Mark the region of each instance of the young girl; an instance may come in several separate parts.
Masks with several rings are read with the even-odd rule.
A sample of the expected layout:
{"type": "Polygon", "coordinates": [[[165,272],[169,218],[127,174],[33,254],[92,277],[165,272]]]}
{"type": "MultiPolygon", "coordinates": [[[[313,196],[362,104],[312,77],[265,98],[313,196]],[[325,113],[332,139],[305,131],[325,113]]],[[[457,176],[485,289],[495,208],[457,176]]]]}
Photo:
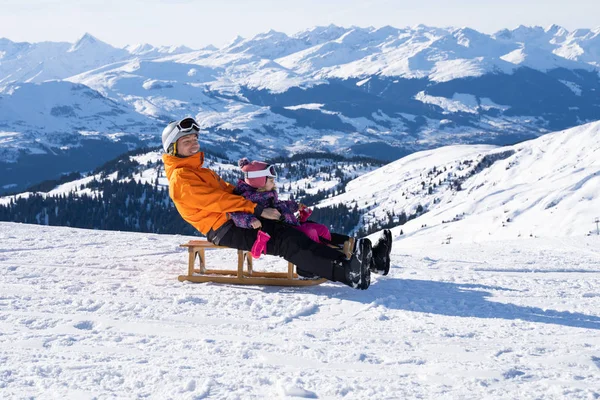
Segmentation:
{"type": "MultiPolygon", "coordinates": [[[[279,200],[274,180],[277,176],[274,166],[258,161],[250,162],[246,157],[237,162],[244,173],[245,179],[239,181],[233,193],[241,195],[247,199],[266,208],[276,208],[281,214],[281,221],[293,226],[304,233],[315,242],[328,243],[332,238],[327,226],[313,222],[306,222],[306,218],[310,215],[310,210],[303,205],[291,200],[285,201],[279,200]],[[300,221],[293,213],[300,211],[300,221]]],[[[260,221],[252,214],[240,212],[236,212],[229,215],[237,227],[258,229],[262,226],[260,221]]],[[[268,238],[263,238],[265,245],[268,238]]],[[[261,240],[260,235],[257,242],[261,240]]]]}

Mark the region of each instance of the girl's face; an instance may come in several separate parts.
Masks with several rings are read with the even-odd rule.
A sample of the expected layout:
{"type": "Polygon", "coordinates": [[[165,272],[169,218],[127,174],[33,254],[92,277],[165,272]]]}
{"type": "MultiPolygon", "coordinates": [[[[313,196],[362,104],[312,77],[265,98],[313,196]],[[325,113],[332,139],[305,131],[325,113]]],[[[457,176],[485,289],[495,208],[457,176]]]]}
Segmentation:
{"type": "Polygon", "coordinates": [[[266,191],[271,191],[275,187],[275,183],[274,178],[270,177],[268,177],[265,184],[264,189],[266,191]]]}

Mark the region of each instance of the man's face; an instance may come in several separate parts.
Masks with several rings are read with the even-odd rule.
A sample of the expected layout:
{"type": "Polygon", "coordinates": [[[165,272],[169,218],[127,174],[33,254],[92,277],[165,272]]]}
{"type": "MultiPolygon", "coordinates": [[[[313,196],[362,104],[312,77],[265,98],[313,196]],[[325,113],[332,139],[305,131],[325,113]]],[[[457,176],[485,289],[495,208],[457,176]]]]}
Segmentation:
{"type": "Polygon", "coordinates": [[[177,147],[177,153],[180,155],[185,157],[190,156],[196,153],[200,150],[200,146],[198,140],[198,133],[193,133],[182,137],[178,139],[176,143],[177,147]]]}

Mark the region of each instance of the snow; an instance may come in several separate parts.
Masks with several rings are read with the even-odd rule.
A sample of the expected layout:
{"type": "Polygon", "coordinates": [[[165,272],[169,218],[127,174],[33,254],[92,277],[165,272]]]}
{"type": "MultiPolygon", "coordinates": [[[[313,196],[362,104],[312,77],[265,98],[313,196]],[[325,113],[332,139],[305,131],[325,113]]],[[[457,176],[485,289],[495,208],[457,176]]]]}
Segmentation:
{"type": "Polygon", "coordinates": [[[18,139],[19,133],[20,132],[12,132],[0,131],[0,144],[6,144],[14,141],[18,139]]]}
{"type": "Polygon", "coordinates": [[[137,156],[132,156],[131,159],[137,162],[142,165],[146,165],[148,163],[155,163],[161,160],[162,160],[162,151],[153,151],[148,153],[147,153],[137,156]]]}
{"type": "Polygon", "coordinates": [[[371,78],[371,77],[364,79],[357,82],[356,85],[357,86],[361,86],[368,82],[371,78]]]}
{"type": "Polygon", "coordinates": [[[580,86],[572,82],[564,80],[560,80],[560,82],[564,84],[566,86],[574,93],[578,96],[581,96],[582,92],[582,90],[580,86]]]}
{"type": "Polygon", "coordinates": [[[365,213],[360,223],[367,225],[375,221],[386,221],[391,213],[397,217],[403,212],[410,217],[421,205],[426,213],[394,229],[405,234],[405,242],[413,240],[440,243],[450,237],[455,241],[465,243],[501,240],[540,236],[548,237],[563,236],[583,237],[596,228],[592,221],[600,216],[600,122],[594,122],[544,136],[512,146],[500,147],[481,145],[455,145],[414,153],[354,179],[347,184],[345,193],[321,201],[316,207],[326,207],[341,203],[355,205],[365,213]],[[485,159],[497,159],[491,165],[477,170],[477,165],[485,159]],[[455,182],[461,182],[461,190],[456,191],[455,182]]]}
{"type": "Polygon", "coordinates": [[[497,104],[490,99],[488,98],[480,98],[480,107],[485,110],[496,109],[500,109],[498,110],[504,111],[508,110],[511,106],[497,104]]]}
{"type": "MultiPolygon", "coordinates": [[[[0,222],[0,398],[74,398],[247,399],[306,398],[385,399],[408,398],[594,399],[600,396],[600,237],[595,222],[600,215],[600,121],[506,147],[459,145],[418,152],[371,171],[347,164],[358,176],[347,184],[346,192],[325,200],[318,205],[355,204],[366,213],[363,221],[384,220],[388,211],[412,213],[418,205],[426,206],[427,212],[392,230],[394,242],[390,275],[375,276],[368,291],[356,291],[335,282],[307,288],[288,288],[179,283],[177,276],[186,272],[188,255],[179,245],[194,237],[87,230],[0,222]],[[476,166],[487,157],[496,157],[495,162],[479,170],[476,166]],[[451,182],[461,177],[462,190],[452,189],[451,182]]],[[[314,193],[336,184],[316,175],[290,182],[280,177],[281,184],[314,193]]],[[[209,267],[234,268],[238,256],[234,250],[211,250],[207,255],[209,267]]],[[[95,177],[89,176],[55,187],[49,194],[81,193],[80,186],[95,177]]],[[[254,264],[257,270],[279,270],[288,264],[274,257],[263,257],[254,264]]],[[[436,98],[443,105],[473,105],[478,100],[465,94],[455,94],[452,99],[436,98]]],[[[157,178],[157,167],[150,165],[131,179],[153,183],[157,178]]],[[[130,157],[144,166],[160,160],[159,150],[130,157]]],[[[343,138],[325,134],[321,140],[332,145],[343,138]]],[[[478,99],[482,106],[501,107],[487,99],[478,99]]],[[[321,109],[318,104],[300,104],[298,108],[321,109]]],[[[317,160],[315,168],[328,164],[327,160],[317,160]]],[[[234,171],[235,165],[219,165],[234,171]]]]}
{"type": "Polygon", "coordinates": [[[425,103],[437,105],[446,111],[454,113],[455,112],[478,113],[478,108],[477,99],[474,95],[455,93],[452,99],[448,99],[443,97],[439,97],[428,95],[423,91],[420,91],[415,97],[415,99],[425,103]]]}
{"type": "Polygon", "coordinates": [[[589,63],[582,63],[572,60],[569,58],[564,58],[560,55],[539,47],[530,45],[524,46],[500,57],[500,59],[518,66],[525,66],[542,71],[546,71],[557,68],[577,69],[594,70],[595,67],[589,63]]]}
{"type": "MultiPolygon", "coordinates": [[[[475,114],[479,113],[480,108],[485,110],[496,109],[505,111],[511,107],[502,105],[497,104],[488,98],[480,98],[470,94],[460,93],[454,93],[452,98],[450,99],[444,97],[427,95],[423,90],[415,95],[415,99],[424,103],[431,104],[438,106],[448,113],[465,112],[475,114]]],[[[567,84],[567,81],[562,82],[571,88],[573,87],[567,84]]]]}
{"type": "MultiPolygon", "coordinates": [[[[597,398],[600,394],[600,257],[598,236],[579,238],[536,238],[475,244],[405,243],[401,236],[395,238],[390,276],[374,278],[371,288],[363,293],[335,283],[307,288],[250,287],[180,283],[176,276],[186,271],[187,253],[177,246],[191,238],[178,236],[99,231],[0,222],[0,394],[2,398],[46,397],[95,398],[293,398],[387,399],[392,398],[597,398]]],[[[235,264],[235,251],[209,251],[209,265],[228,268],[235,264]]],[[[285,262],[272,256],[257,260],[258,269],[284,268],[285,262]]]]}
{"type": "Polygon", "coordinates": [[[447,82],[451,80],[469,77],[476,77],[484,75],[485,71],[479,68],[479,60],[474,60],[458,59],[456,60],[448,60],[436,62],[434,67],[429,77],[433,82],[447,82]]]}
{"type": "Polygon", "coordinates": [[[313,110],[318,110],[325,105],[321,103],[309,103],[307,104],[302,104],[294,106],[289,106],[283,108],[287,109],[292,110],[304,109],[313,110]]]}
{"type": "Polygon", "coordinates": [[[523,49],[517,49],[505,55],[500,57],[502,59],[508,62],[515,64],[520,64],[525,61],[526,56],[523,51],[523,49]]]}

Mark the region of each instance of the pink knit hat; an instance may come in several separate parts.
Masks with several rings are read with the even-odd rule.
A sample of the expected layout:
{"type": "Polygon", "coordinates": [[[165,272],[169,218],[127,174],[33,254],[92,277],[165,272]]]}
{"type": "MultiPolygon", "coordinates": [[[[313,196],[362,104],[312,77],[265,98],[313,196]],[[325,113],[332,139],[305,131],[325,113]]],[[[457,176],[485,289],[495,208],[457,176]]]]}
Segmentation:
{"type": "Polygon", "coordinates": [[[265,186],[268,177],[276,177],[277,175],[274,167],[266,163],[259,161],[254,161],[250,162],[247,158],[243,158],[238,161],[238,164],[244,173],[245,181],[247,184],[255,188],[261,188],[265,186]]]}

